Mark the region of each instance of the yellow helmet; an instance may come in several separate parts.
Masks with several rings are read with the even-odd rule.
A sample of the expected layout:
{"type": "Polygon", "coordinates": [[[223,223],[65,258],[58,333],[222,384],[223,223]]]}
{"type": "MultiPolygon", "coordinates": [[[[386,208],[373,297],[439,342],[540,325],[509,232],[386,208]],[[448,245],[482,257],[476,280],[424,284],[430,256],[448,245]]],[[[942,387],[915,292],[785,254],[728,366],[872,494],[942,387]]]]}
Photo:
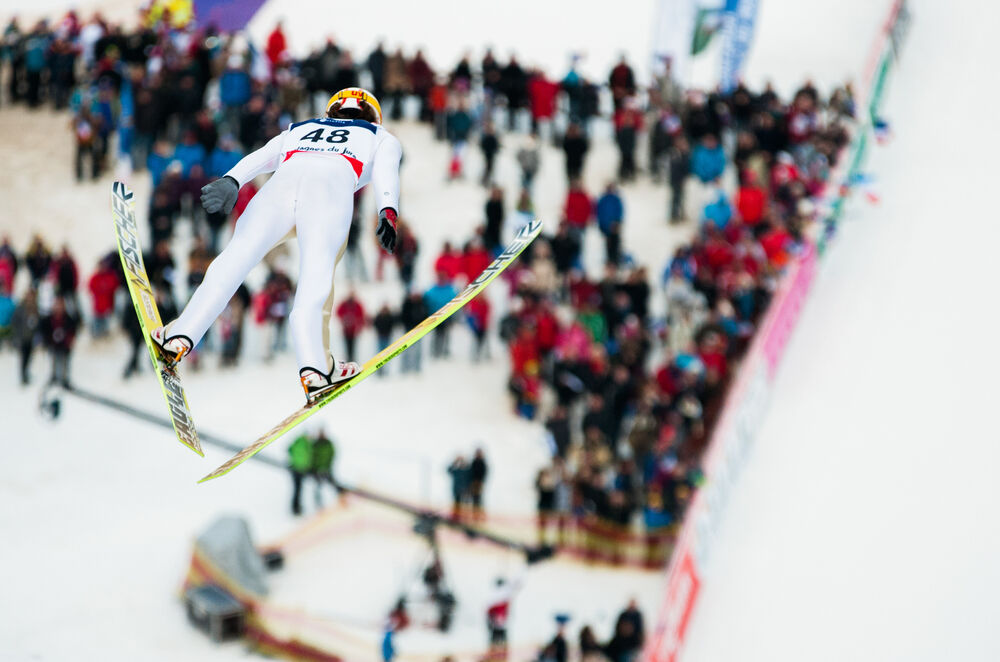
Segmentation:
{"type": "Polygon", "coordinates": [[[374,95],[364,89],[356,87],[349,87],[341,90],[332,96],[328,102],[326,109],[327,113],[333,105],[339,102],[342,102],[341,108],[354,108],[361,109],[361,101],[367,104],[374,110],[377,124],[382,124],[382,114],[380,106],[374,95]]]}

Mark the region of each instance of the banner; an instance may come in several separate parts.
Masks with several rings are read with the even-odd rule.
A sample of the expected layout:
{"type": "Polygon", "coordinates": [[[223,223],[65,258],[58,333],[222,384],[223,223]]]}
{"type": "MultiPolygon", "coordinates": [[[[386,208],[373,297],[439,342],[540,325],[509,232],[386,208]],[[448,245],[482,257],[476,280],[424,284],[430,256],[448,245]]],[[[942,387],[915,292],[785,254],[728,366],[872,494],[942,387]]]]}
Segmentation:
{"type": "Polygon", "coordinates": [[[758,0],[727,0],[723,15],[723,31],[724,39],[720,78],[721,89],[725,93],[732,91],[737,85],[753,36],[758,5],[758,0]]]}
{"type": "Polygon", "coordinates": [[[684,88],[690,84],[691,69],[690,65],[691,53],[698,10],[696,0],[657,0],[654,12],[654,31],[652,40],[653,72],[657,74],[662,73],[666,62],[670,63],[671,77],[684,88]]]}
{"type": "Polygon", "coordinates": [[[213,26],[224,32],[234,32],[243,29],[260,7],[264,4],[264,0],[194,0],[194,7],[195,15],[199,25],[204,27],[213,26]]]}

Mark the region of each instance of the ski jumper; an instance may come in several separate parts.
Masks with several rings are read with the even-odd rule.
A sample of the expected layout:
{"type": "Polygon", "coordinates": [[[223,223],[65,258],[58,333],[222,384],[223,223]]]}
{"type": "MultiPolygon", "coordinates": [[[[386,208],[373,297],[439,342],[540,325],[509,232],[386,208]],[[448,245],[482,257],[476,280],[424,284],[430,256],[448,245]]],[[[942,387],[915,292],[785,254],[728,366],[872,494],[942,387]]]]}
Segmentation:
{"type": "Polygon", "coordinates": [[[275,172],[239,217],[230,243],[211,263],[202,282],[178,319],[170,327],[170,334],[186,335],[196,345],[218,317],[252,268],[275,246],[294,229],[298,244],[300,260],[297,289],[288,321],[299,366],[330,370],[329,328],[333,297],[333,275],[344,250],[353,213],[353,194],[370,182],[377,211],[387,208],[398,210],[401,149],[400,141],[381,126],[357,119],[318,118],[295,123],[258,150],[241,159],[227,174],[241,187],[261,173],[275,172]]]}

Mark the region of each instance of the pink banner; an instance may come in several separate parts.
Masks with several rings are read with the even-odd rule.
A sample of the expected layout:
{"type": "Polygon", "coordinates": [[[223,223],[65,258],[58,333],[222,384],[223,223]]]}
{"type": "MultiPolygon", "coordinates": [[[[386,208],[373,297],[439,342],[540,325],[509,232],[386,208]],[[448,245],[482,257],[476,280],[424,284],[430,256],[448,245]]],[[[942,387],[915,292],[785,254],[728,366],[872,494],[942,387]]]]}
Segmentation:
{"type": "MultiPolygon", "coordinates": [[[[808,292],[816,273],[817,263],[817,253],[813,244],[807,244],[803,253],[799,256],[783,279],[768,312],[761,338],[763,359],[767,362],[769,380],[773,380],[777,369],[807,296],[808,292]]],[[[749,356],[750,361],[756,357],[749,356]]]]}

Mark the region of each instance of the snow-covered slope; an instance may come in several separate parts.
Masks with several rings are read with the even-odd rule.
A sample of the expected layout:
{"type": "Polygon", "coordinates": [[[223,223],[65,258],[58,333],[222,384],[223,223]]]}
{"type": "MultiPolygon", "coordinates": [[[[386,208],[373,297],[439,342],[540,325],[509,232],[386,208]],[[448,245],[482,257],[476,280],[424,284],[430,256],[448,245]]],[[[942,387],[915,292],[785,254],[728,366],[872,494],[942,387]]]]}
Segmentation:
{"type": "Polygon", "coordinates": [[[878,207],[855,201],[826,260],[785,357],[768,415],[713,545],[713,556],[689,632],[684,662],[719,660],[996,660],[1000,654],[1000,633],[996,626],[1000,539],[995,513],[1000,500],[995,468],[1000,460],[993,381],[1000,367],[1000,353],[990,336],[997,323],[994,263],[1000,232],[992,217],[995,170],[992,160],[1000,146],[997,124],[971,110],[996,107],[997,91],[982,78],[997,60],[990,42],[998,16],[994,4],[951,5],[914,1],[912,30],[884,108],[896,137],[888,147],[876,148],[869,163],[883,201],[878,207]]]}

